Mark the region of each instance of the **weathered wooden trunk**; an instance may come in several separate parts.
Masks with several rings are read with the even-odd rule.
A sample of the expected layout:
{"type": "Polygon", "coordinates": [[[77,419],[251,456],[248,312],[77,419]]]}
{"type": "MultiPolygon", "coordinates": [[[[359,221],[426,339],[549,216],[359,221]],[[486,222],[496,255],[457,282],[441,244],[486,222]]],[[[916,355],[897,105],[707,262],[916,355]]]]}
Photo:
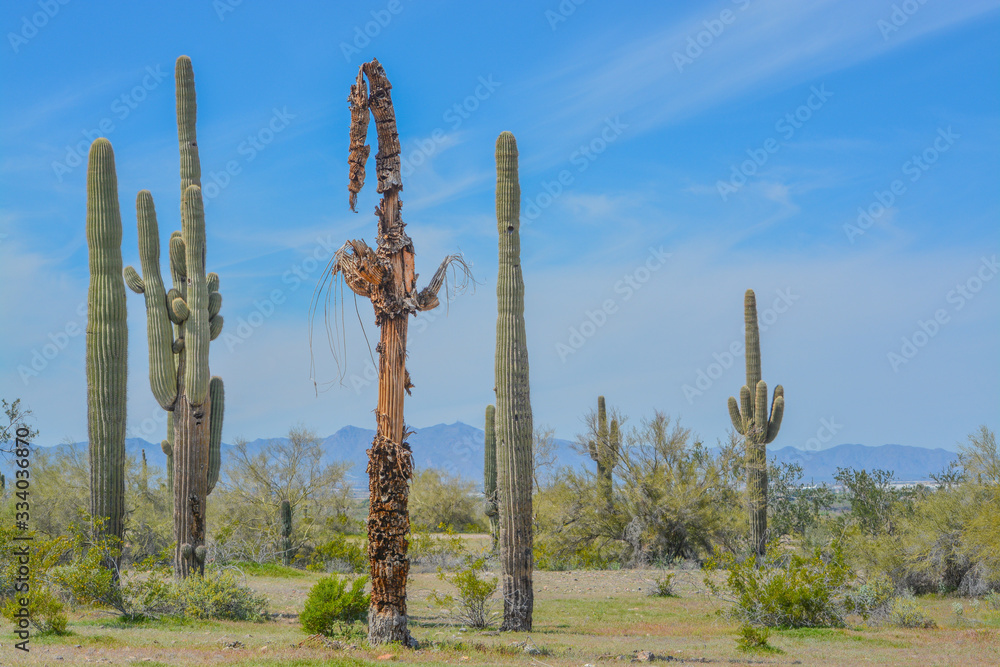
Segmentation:
{"type": "Polygon", "coordinates": [[[401,201],[400,147],[390,92],[391,86],[377,59],[361,66],[349,97],[352,118],[350,136],[350,202],[352,210],[365,179],[365,165],[370,149],[366,142],[369,113],[375,119],[379,149],[376,156],[377,190],[383,196],[375,212],[378,219],[377,248],[374,252],[362,241],[350,241],[338,251],[333,269],[356,294],[371,299],[380,331],[378,400],[376,410],[377,432],[368,454],[369,493],[368,544],[372,589],[369,617],[369,641],[373,644],[392,642],[414,645],[408,629],[406,590],[409,567],[407,534],[409,530],[408,497],[412,468],[411,450],[405,439],[403,410],[404,396],[412,386],[405,367],[408,316],[438,306],[437,293],[443,282],[445,271],[454,257],[445,258],[426,289],[417,292],[413,246],[400,215],[401,201]]]}

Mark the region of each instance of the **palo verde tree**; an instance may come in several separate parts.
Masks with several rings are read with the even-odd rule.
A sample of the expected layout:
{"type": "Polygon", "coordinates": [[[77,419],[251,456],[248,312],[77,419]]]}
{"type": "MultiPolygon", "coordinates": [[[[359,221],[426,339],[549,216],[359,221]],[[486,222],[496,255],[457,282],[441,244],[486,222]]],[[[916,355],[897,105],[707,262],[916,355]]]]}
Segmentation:
{"type": "Polygon", "coordinates": [[[761,361],[759,335],[755,295],[752,289],[745,292],[745,337],[746,383],[740,390],[739,404],[733,396],[727,400],[732,423],[737,432],[745,437],[746,445],[745,465],[747,478],[746,486],[750,528],[750,540],[752,552],[762,559],[766,554],[767,532],[767,466],[766,445],[775,439],[780,428],[784,407],[783,386],[777,385],[774,390],[772,403],[768,411],[768,392],[766,383],[761,379],[761,361]]]}
{"type": "Polygon", "coordinates": [[[497,488],[499,501],[499,539],[504,615],[501,631],[525,631],[531,629],[533,609],[532,571],[533,563],[532,491],[533,485],[533,427],[529,387],[529,374],[524,315],[524,286],[521,267],[519,230],[520,194],[518,175],[518,152],[514,134],[503,131],[496,141],[496,164],[497,170],[496,209],[499,239],[499,257],[497,287],[498,310],[495,359],[497,488]]]}
{"type": "Polygon", "coordinates": [[[224,404],[223,380],[210,375],[208,361],[209,343],[221,333],[223,323],[218,274],[206,272],[205,221],[200,179],[201,174],[196,134],[196,104],[193,69],[190,58],[181,55],[175,64],[177,112],[181,175],[181,231],[174,231],[169,240],[169,261],[174,287],[166,292],[161,276],[159,230],[152,195],[145,189],[136,197],[141,275],[130,265],[123,274],[129,288],[145,297],[151,390],[161,407],[168,412],[168,439],[162,444],[172,473],[169,477],[174,502],[175,576],[185,578],[192,572],[204,573],[205,556],[206,498],[219,479],[221,433],[224,404]]]}
{"type": "Polygon", "coordinates": [[[398,641],[408,645],[413,643],[407,626],[406,585],[409,567],[407,534],[409,530],[408,486],[413,470],[412,452],[406,440],[403,413],[404,396],[413,386],[405,366],[408,316],[438,306],[437,294],[453,261],[463,265],[461,258],[453,255],[444,259],[426,288],[417,291],[413,243],[406,233],[401,214],[400,147],[389,81],[381,64],[375,59],[361,66],[348,98],[351,114],[349,165],[349,202],[353,211],[365,178],[365,165],[371,149],[366,143],[369,115],[375,119],[378,143],[376,159],[377,191],[383,196],[375,210],[378,221],[375,251],[362,240],[351,240],[336,252],[332,267],[333,276],[340,275],[354,293],[371,300],[380,332],[378,372],[377,432],[370,450],[368,467],[370,495],[368,522],[368,550],[372,587],[369,615],[369,642],[376,644],[398,641]]]}

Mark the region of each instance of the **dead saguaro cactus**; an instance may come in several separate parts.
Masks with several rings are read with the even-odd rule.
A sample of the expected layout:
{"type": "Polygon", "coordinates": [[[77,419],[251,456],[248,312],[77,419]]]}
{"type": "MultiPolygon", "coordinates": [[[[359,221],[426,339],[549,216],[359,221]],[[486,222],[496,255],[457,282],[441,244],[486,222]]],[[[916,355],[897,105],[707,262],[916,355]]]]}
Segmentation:
{"type": "Polygon", "coordinates": [[[405,439],[403,412],[404,396],[413,386],[405,366],[408,317],[416,312],[429,310],[438,305],[437,294],[443,284],[448,267],[453,261],[465,266],[459,256],[446,257],[425,289],[417,291],[413,245],[401,216],[400,147],[389,81],[381,64],[375,59],[361,66],[348,98],[351,112],[349,168],[349,202],[353,211],[365,177],[365,165],[371,148],[366,144],[369,113],[375,120],[378,142],[376,159],[377,191],[383,195],[375,211],[378,222],[375,251],[362,240],[350,240],[336,253],[332,268],[333,276],[342,276],[346,285],[358,295],[371,299],[380,333],[378,373],[377,432],[368,455],[370,502],[368,521],[368,551],[372,588],[369,616],[369,640],[373,645],[397,641],[412,646],[407,620],[406,583],[409,570],[406,535],[409,531],[408,486],[413,467],[411,449],[405,439]]]}
{"type": "Polygon", "coordinates": [[[728,407],[732,423],[737,432],[746,438],[746,454],[745,458],[747,479],[746,485],[749,517],[751,551],[760,558],[766,555],[767,533],[767,490],[768,484],[766,446],[774,440],[779,432],[784,410],[784,393],[781,384],[775,387],[769,412],[767,384],[762,380],[759,332],[755,295],[752,289],[745,292],[745,334],[746,384],[741,388],[739,404],[733,396],[728,399],[728,407]]]}
{"type": "Polygon", "coordinates": [[[497,170],[496,209],[499,239],[498,254],[496,354],[495,359],[497,481],[499,504],[499,538],[504,614],[501,631],[531,631],[533,610],[533,545],[532,504],[533,464],[532,443],[533,427],[529,387],[529,374],[524,315],[524,286],[521,267],[519,229],[520,193],[518,174],[518,153],[514,134],[503,131],[496,141],[496,166],[497,170]]]}

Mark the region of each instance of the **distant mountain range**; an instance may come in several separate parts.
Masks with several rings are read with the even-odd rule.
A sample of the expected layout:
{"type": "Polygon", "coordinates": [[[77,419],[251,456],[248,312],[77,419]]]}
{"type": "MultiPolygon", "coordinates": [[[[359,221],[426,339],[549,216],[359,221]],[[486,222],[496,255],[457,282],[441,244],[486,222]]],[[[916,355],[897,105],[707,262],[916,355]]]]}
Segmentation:
{"type": "MultiPolygon", "coordinates": [[[[769,450],[769,457],[781,462],[794,462],[803,467],[803,482],[832,482],[838,467],[872,470],[876,468],[891,470],[898,481],[926,481],[930,475],[944,470],[957,454],[941,449],[931,449],[893,444],[878,446],[842,444],[819,451],[807,451],[791,447],[769,450]]],[[[460,422],[417,429],[408,439],[413,451],[416,469],[435,468],[478,482],[482,480],[484,452],[484,431],[460,422]]],[[[324,462],[345,461],[350,465],[349,476],[354,487],[367,487],[367,450],[374,436],[374,430],[345,426],[323,440],[324,462]]],[[[590,458],[576,451],[571,441],[556,439],[554,443],[555,467],[593,466],[590,458]]],[[[136,438],[126,439],[126,453],[138,458],[144,449],[150,465],[164,469],[166,458],[159,445],[136,438]]],[[[281,441],[285,438],[256,439],[247,444],[248,452],[253,454],[260,451],[271,440],[281,441]]],[[[53,451],[80,447],[85,453],[87,442],[54,446],[53,451]]],[[[223,462],[227,460],[226,451],[233,445],[223,444],[223,462]]]]}
{"type": "Polygon", "coordinates": [[[956,453],[939,448],[933,449],[892,444],[877,446],[868,446],[857,444],[841,444],[824,450],[810,451],[789,447],[769,451],[769,457],[781,462],[796,463],[803,468],[803,482],[833,482],[838,467],[871,470],[877,468],[892,471],[899,482],[929,481],[931,474],[941,472],[957,457],[956,453]]]}

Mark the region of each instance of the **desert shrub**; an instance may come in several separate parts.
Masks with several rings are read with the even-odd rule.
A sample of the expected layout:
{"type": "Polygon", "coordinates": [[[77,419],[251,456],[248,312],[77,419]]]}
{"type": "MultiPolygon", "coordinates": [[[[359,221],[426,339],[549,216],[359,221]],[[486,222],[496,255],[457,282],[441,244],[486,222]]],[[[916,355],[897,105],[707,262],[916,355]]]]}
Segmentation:
{"type": "Polygon", "coordinates": [[[344,534],[335,534],[329,541],[316,546],[310,556],[307,568],[312,571],[359,573],[367,572],[369,564],[366,552],[366,542],[351,540],[344,534]]]}
{"type": "Polygon", "coordinates": [[[892,581],[883,576],[877,576],[863,583],[845,595],[845,606],[848,611],[858,614],[866,622],[873,624],[880,623],[888,617],[891,608],[897,597],[897,590],[892,581]]]}
{"type": "Polygon", "coordinates": [[[768,642],[770,635],[770,629],[767,627],[759,627],[747,624],[745,624],[740,627],[737,639],[737,646],[741,651],[754,652],[773,650],[768,642]]]}
{"type": "Polygon", "coordinates": [[[741,561],[730,555],[726,555],[706,568],[708,572],[704,582],[713,593],[734,603],[731,614],[746,625],[787,628],[810,627],[841,627],[844,623],[844,608],[843,597],[850,572],[838,547],[825,560],[818,549],[812,556],[780,555],[772,542],[765,557],[760,563],[754,555],[741,561]],[[717,584],[711,579],[711,573],[719,564],[728,569],[724,587],[717,584]]]}
{"type": "Polygon", "coordinates": [[[420,471],[415,474],[411,483],[409,502],[411,524],[416,530],[429,531],[437,531],[442,526],[451,526],[459,532],[483,532],[487,523],[481,502],[476,493],[477,486],[475,482],[450,474],[442,470],[429,468],[420,471]]]}
{"type": "Polygon", "coordinates": [[[651,591],[651,595],[659,597],[677,597],[676,584],[676,573],[664,572],[654,578],[653,587],[651,591]]]}
{"type": "Polygon", "coordinates": [[[773,460],[768,464],[768,487],[767,492],[768,532],[774,539],[787,535],[804,535],[811,529],[817,526],[821,516],[833,506],[835,496],[832,490],[825,484],[807,487],[802,485],[803,470],[801,466],[795,463],[778,463],[773,460]]]}
{"type": "Polygon", "coordinates": [[[425,531],[413,531],[410,536],[409,555],[412,563],[418,570],[427,571],[433,571],[437,569],[454,569],[462,565],[469,554],[466,544],[462,537],[455,532],[452,526],[442,526],[443,535],[433,535],[425,531]]]}
{"type": "Polygon", "coordinates": [[[887,622],[894,626],[904,628],[936,628],[936,623],[927,616],[914,597],[909,594],[894,599],[890,607],[887,622]]]}
{"type": "Polygon", "coordinates": [[[336,632],[353,622],[366,619],[371,596],[365,594],[364,590],[368,577],[362,576],[355,578],[348,590],[347,580],[333,573],[319,580],[310,591],[303,611],[300,615],[299,619],[303,629],[307,634],[320,634],[332,637],[336,632]]]}
{"type": "Polygon", "coordinates": [[[285,438],[269,440],[260,447],[253,446],[242,438],[237,438],[231,451],[224,459],[223,475],[212,497],[217,529],[210,555],[220,564],[244,561],[263,563],[280,561],[283,553],[279,509],[283,500],[288,500],[292,508],[293,523],[292,538],[295,547],[317,541],[328,525],[344,525],[350,521],[347,517],[355,504],[351,501],[346,462],[325,463],[322,439],[304,427],[293,427],[285,438]]]}
{"type": "Polygon", "coordinates": [[[34,531],[23,533],[17,529],[11,511],[14,506],[9,504],[4,507],[0,517],[0,615],[16,625],[22,620],[14,615],[21,611],[21,598],[28,597],[29,623],[41,634],[65,634],[67,621],[64,606],[51,587],[49,573],[64,557],[71,543],[64,537],[51,538],[34,531]],[[22,580],[21,561],[25,544],[29,546],[31,560],[27,581],[22,580]],[[26,583],[31,594],[26,597],[24,589],[26,583]],[[14,539],[16,537],[30,537],[31,541],[14,539]]]}
{"type": "Polygon", "coordinates": [[[485,557],[467,557],[465,566],[453,574],[448,574],[439,569],[438,578],[442,581],[452,584],[457,589],[458,597],[447,594],[443,595],[434,590],[429,597],[430,602],[439,608],[447,611],[452,620],[456,623],[477,629],[487,628],[496,620],[498,613],[498,601],[494,596],[498,583],[497,577],[487,575],[485,557]]]}
{"type": "Polygon", "coordinates": [[[167,587],[167,594],[172,610],[170,615],[181,616],[186,618],[243,621],[263,621],[267,619],[268,599],[240,581],[229,571],[222,571],[199,576],[190,576],[167,587]]]}
{"type": "Polygon", "coordinates": [[[654,562],[684,559],[703,561],[720,549],[734,549],[744,521],[733,460],[738,457],[736,442],[716,453],[693,439],[690,432],[659,412],[653,418],[624,433],[620,454],[615,466],[613,497],[610,512],[594,471],[563,470],[536,497],[536,536],[542,548],[540,555],[543,566],[558,567],[565,563],[589,561],[602,568],[614,563],[624,566],[643,566],[654,562]]]}

